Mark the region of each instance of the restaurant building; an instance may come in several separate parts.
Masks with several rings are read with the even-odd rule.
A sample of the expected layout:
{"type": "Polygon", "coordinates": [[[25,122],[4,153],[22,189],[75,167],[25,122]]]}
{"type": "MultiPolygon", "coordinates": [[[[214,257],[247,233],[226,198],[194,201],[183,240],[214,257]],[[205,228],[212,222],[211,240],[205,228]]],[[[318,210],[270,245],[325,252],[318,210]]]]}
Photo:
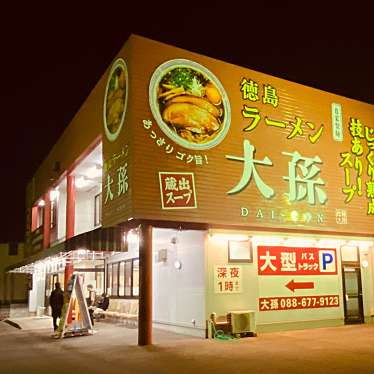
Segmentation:
{"type": "Polygon", "coordinates": [[[99,292],[106,291],[112,299],[133,299],[139,302],[139,345],[152,343],[152,325],[204,337],[207,321],[213,313],[224,315],[232,311],[250,311],[258,332],[372,322],[374,316],[373,257],[374,201],[374,106],[264,74],[133,35],[125,44],[35,174],[27,189],[27,258],[19,269],[34,272],[34,287],[30,295],[30,309],[44,308],[53,283],[58,279],[65,283],[73,271],[83,274],[84,284],[93,284],[99,292]]]}

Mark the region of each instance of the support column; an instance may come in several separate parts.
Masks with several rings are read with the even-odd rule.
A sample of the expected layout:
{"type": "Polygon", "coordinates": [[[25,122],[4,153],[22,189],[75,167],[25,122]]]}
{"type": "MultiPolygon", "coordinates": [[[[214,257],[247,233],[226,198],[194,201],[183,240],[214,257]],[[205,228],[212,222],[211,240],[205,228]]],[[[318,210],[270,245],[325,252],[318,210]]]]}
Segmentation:
{"type": "Polygon", "coordinates": [[[74,271],[74,267],[72,261],[73,260],[67,260],[65,267],[64,278],[64,291],[68,290],[67,289],[67,284],[74,271]]]}
{"type": "MultiPolygon", "coordinates": [[[[64,287],[65,301],[67,297],[67,288],[68,282],[70,279],[74,271],[74,268],[73,263],[71,259],[68,259],[65,266],[64,279],[64,287]]],[[[68,316],[67,317],[67,322],[68,324],[72,322],[72,310],[70,310],[70,312],[68,316]]]]}
{"type": "Polygon", "coordinates": [[[70,239],[74,236],[75,226],[75,177],[71,175],[67,175],[67,189],[66,212],[66,239],[70,239]]]}
{"type": "Polygon", "coordinates": [[[51,216],[51,201],[50,203],[49,189],[46,194],[45,192],[44,198],[45,206],[44,204],[43,221],[43,248],[45,249],[49,248],[50,244],[50,236],[51,216]]]}
{"type": "Polygon", "coordinates": [[[147,224],[141,224],[139,232],[140,236],[139,245],[139,305],[138,328],[138,345],[148,345],[152,344],[152,258],[153,260],[152,251],[152,226],[147,224]]]}

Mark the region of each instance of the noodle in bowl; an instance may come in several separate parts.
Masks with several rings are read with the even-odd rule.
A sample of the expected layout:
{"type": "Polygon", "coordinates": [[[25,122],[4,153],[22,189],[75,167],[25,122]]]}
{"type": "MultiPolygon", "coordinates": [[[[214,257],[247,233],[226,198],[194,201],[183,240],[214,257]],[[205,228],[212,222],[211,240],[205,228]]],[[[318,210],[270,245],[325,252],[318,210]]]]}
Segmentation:
{"type": "Polygon", "coordinates": [[[195,62],[184,59],[175,59],[166,62],[159,66],[152,75],[149,88],[149,100],[152,113],[162,131],[172,140],[185,148],[196,150],[204,150],[212,148],[219,144],[227,134],[230,124],[231,111],[227,95],[222,85],[216,76],[203,66],[195,62]]]}

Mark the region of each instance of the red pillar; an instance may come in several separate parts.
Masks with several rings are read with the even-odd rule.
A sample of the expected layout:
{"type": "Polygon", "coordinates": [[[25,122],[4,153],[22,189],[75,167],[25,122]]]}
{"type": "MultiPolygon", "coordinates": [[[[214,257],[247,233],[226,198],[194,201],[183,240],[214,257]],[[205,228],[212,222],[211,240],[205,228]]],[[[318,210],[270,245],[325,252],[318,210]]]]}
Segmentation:
{"type": "Polygon", "coordinates": [[[67,175],[67,191],[66,214],[66,239],[70,239],[74,236],[75,226],[75,177],[71,175],[67,175]]]}
{"type": "Polygon", "coordinates": [[[143,224],[140,226],[139,255],[139,305],[138,328],[138,345],[148,345],[152,344],[152,226],[147,224],[143,224]]]}
{"type": "MultiPolygon", "coordinates": [[[[67,297],[67,288],[68,282],[70,279],[74,271],[73,261],[68,259],[65,266],[64,279],[64,287],[65,301],[67,297]]],[[[72,321],[72,311],[71,309],[67,317],[67,322],[69,325],[72,321]]]]}
{"type": "Polygon", "coordinates": [[[45,206],[44,204],[43,221],[43,248],[45,249],[49,248],[50,244],[50,235],[51,215],[51,206],[49,192],[48,190],[47,192],[44,196],[45,206]]]}
{"type": "Polygon", "coordinates": [[[72,261],[73,260],[67,260],[65,267],[64,278],[64,291],[68,290],[67,289],[67,284],[74,271],[74,267],[72,261]]]}

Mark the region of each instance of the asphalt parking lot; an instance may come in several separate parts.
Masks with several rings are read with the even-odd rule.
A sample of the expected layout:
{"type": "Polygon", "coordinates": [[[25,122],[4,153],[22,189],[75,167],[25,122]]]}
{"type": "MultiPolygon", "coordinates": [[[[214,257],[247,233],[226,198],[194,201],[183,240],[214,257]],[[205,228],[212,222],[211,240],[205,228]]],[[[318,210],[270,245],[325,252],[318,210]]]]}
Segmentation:
{"type": "Polygon", "coordinates": [[[51,338],[52,331],[48,321],[30,319],[28,323],[23,323],[24,329],[16,328],[4,322],[0,322],[0,374],[21,373],[36,374],[51,373],[55,374],[72,372],[81,373],[127,373],[131,374],[196,373],[232,374],[251,373],[356,373],[374,373],[374,325],[355,325],[332,328],[325,328],[261,334],[255,338],[246,338],[229,341],[220,341],[189,337],[159,330],[154,330],[154,345],[147,347],[137,347],[137,330],[102,322],[96,324],[97,333],[92,336],[79,337],[56,340],[51,338]]]}

